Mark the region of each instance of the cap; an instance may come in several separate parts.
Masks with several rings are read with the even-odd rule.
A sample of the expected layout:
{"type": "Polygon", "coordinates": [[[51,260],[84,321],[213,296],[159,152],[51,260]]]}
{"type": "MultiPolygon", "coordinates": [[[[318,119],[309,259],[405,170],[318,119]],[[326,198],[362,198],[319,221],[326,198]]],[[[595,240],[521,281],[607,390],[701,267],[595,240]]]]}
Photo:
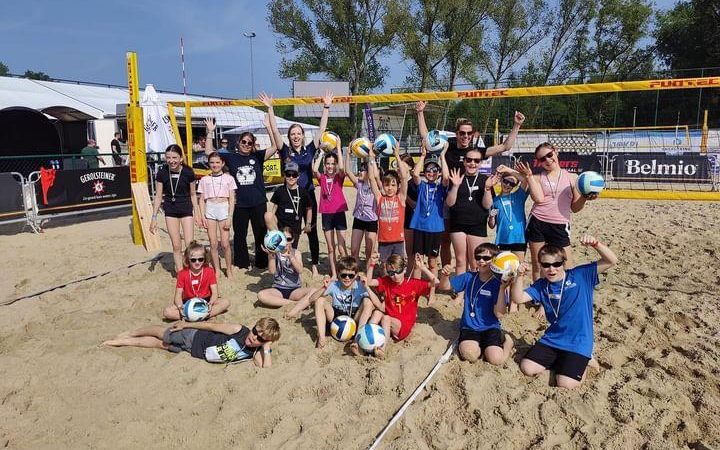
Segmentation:
{"type": "Polygon", "coordinates": [[[439,167],[440,167],[440,161],[438,157],[434,155],[433,155],[426,158],[424,164],[424,168],[426,168],[430,165],[433,164],[439,167]]]}
{"type": "Polygon", "coordinates": [[[285,164],[284,172],[291,171],[299,172],[299,167],[297,163],[293,161],[290,161],[285,164]]]}

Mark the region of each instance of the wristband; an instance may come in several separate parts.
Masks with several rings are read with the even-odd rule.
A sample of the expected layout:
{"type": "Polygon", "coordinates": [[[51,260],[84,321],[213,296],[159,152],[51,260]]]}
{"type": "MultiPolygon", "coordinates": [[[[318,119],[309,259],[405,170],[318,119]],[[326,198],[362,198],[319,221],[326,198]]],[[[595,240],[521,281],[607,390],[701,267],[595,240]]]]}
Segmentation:
{"type": "Polygon", "coordinates": [[[325,106],[322,108],[326,109],[330,109],[330,106],[325,106]]]}
{"type": "Polygon", "coordinates": [[[264,354],[268,354],[272,353],[272,349],[270,348],[271,349],[264,350],[264,354]]]}

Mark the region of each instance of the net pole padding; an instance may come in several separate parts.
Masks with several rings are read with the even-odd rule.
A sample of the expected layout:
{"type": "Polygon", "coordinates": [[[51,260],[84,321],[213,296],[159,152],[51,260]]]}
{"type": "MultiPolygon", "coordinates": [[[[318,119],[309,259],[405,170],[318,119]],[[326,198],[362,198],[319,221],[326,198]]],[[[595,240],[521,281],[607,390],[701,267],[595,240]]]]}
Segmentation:
{"type": "Polygon", "coordinates": [[[499,143],[500,138],[499,125],[499,119],[496,118],[495,120],[494,135],[494,140],[493,145],[498,145],[499,143]]]}
{"type": "Polygon", "coordinates": [[[708,112],[707,108],[704,112],[704,116],[702,130],[700,148],[700,154],[707,154],[708,137],[709,133],[708,122],[708,112]]]}
{"type": "Polygon", "coordinates": [[[720,192],[704,191],[681,191],[659,190],[632,190],[606,189],[601,192],[600,197],[604,199],[619,199],[642,200],[672,200],[695,201],[720,201],[720,192]]]}
{"type": "MultiPolygon", "coordinates": [[[[148,176],[143,123],[143,112],[140,106],[139,83],[137,56],[136,52],[126,52],[126,64],[128,80],[129,103],[126,114],[127,118],[130,182],[148,182],[148,176]]],[[[138,245],[143,245],[142,228],[134,198],[132,202],[132,228],[133,244],[138,245]]]]}
{"type": "MultiPolygon", "coordinates": [[[[380,103],[446,100],[483,99],[521,97],[570,95],[621,92],[627,91],[668,90],[710,88],[720,88],[720,76],[715,77],[705,77],[658,80],[648,80],[549,86],[506,88],[457,91],[410,93],[368,94],[350,96],[335,96],[333,102],[338,103],[380,103]]],[[[198,101],[182,102],[178,101],[168,102],[176,106],[205,107],[218,106],[240,106],[261,107],[265,106],[259,100],[250,99],[244,100],[198,101]]],[[[272,105],[279,106],[322,104],[322,97],[275,98],[272,105]]]]}
{"type": "Polygon", "coordinates": [[[193,141],[192,124],[191,107],[185,102],[185,121],[186,147],[185,152],[187,164],[191,169],[193,166],[193,156],[192,154],[193,150],[192,145],[193,141]]]}

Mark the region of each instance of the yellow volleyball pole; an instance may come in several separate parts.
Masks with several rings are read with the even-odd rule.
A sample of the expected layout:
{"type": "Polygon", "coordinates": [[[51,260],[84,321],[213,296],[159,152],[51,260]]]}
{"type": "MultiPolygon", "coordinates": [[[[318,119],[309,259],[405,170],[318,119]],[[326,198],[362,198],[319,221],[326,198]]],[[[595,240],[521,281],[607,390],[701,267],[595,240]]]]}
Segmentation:
{"type": "MultiPolygon", "coordinates": [[[[126,113],[127,119],[130,178],[131,183],[142,182],[147,183],[148,176],[143,123],[143,112],[140,106],[139,85],[139,78],[137,60],[137,53],[127,51],[126,56],[128,81],[129,101],[126,113]]],[[[132,228],[133,242],[137,245],[143,245],[143,234],[135,197],[133,199],[133,207],[132,228]]]]}
{"type": "Polygon", "coordinates": [[[191,107],[189,103],[185,101],[185,118],[186,146],[185,151],[187,160],[187,164],[191,169],[193,165],[192,144],[193,137],[192,128],[192,124],[191,107]]]}
{"type": "Polygon", "coordinates": [[[704,118],[703,122],[701,139],[700,148],[700,154],[707,154],[708,135],[709,131],[708,126],[708,111],[707,108],[704,112],[704,118]]]}

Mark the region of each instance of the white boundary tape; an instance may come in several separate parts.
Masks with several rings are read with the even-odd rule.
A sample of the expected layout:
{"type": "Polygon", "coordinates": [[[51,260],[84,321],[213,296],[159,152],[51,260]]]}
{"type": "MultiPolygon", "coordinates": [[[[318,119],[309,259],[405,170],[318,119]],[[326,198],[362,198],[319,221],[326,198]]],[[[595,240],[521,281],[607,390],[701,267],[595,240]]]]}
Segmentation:
{"type": "Polygon", "coordinates": [[[450,358],[458,343],[458,339],[455,339],[442,356],[437,361],[435,365],[425,378],[416,388],[410,396],[397,411],[382,430],[376,437],[369,450],[373,450],[377,449],[385,435],[402,416],[433,377],[443,364],[449,361],[450,358]]]}

